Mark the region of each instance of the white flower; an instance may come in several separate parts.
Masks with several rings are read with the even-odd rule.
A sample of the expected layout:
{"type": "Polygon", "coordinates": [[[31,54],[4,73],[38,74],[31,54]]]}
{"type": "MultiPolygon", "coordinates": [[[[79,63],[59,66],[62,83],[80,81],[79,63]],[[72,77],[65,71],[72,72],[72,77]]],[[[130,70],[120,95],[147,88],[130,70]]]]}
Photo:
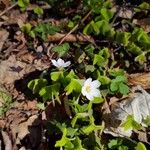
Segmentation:
{"type": "Polygon", "coordinates": [[[92,78],[88,78],[84,83],[83,87],[82,88],[82,93],[85,97],[86,96],[87,99],[92,100],[95,98],[93,97],[100,97],[101,95],[99,89],[98,89],[100,85],[101,85],[99,81],[97,80],[92,81],[92,78]]]}
{"type": "Polygon", "coordinates": [[[67,67],[72,63],[70,61],[64,62],[64,59],[63,61],[60,57],[57,61],[53,59],[51,60],[53,65],[58,68],[63,68],[67,67]]]}

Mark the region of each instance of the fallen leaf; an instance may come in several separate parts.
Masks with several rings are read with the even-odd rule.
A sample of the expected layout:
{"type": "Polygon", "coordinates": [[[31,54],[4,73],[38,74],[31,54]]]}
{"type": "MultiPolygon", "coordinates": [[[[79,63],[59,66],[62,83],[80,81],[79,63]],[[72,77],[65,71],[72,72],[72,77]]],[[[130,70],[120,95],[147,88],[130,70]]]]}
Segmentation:
{"type": "MultiPolygon", "coordinates": [[[[131,97],[127,98],[120,102],[114,104],[114,108],[112,105],[112,110],[110,114],[107,114],[108,116],[106,119],[106,126],[108,126],[106,129],[106,133],[109,133],[113,135],[114,136],[115,134],[117,137],[119,133],[123,134],[120,136],[131,136],[132,130],[133,129],[125,130],[124,129],[124,128],[120,126],[122,122],[126,121],[126,119],[128,116],[129,115],[133,115],[134,120],[138,123],[142,125],[143,127],[147,127],[147,125],[142,121],[145,119],[149,116],[150,116],[150,94],[147,93],[142,87],[138,86],[133,88],[133,92],[135,93],[134,97],[131,97]],[[113,131],[113,134],[112,133],[113,131]]],[[[106,116],[106,114],[104,115],[106,116]]]]}
{"type": "Polygon", "coordinates": [[[2,50],[3,46],[9,35],[9,33],[5,30],[0,30],[0,53],[2,50]]]}
{"type": "Polygon", "coordinates": [[[146,18],[142,19],[134,19],[133,22],[134,24],[138,25],[143,28],[145,32],[149,33],[150,31],[150,18],[146,18]]]}
{"type": "Polygon", "coordinates": [[[142,73],[132,74],[128,75],[128,81],[129,85],[135,86],[138,85],[142,86],[144,89],[150,89],[150,72],[146,73],[142,73]]]}

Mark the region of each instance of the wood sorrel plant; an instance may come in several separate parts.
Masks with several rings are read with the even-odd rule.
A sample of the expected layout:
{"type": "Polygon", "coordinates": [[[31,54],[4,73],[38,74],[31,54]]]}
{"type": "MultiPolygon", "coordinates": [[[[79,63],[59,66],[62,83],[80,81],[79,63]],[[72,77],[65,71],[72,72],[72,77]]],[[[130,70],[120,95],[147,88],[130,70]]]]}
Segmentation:
{"type": "MultiPolygon", "coordinates": [[[[91,72],[89,77],[85,80],[86,72],[87,71],[83,72],[82,78],[80,78],[78,69],[74,65],[74,69],[70,69],[71,63],[70,61],[65,61],[60,58],[57,60],[52,59],[52,64],[55,68],[51,70],[50,74],[50,78],[48,79],[43,76],[39,79],[35,79],[29,82],[28,87],[32,90],[34,94],[39,94],[42,98],[44,103],[51,101],[54,105],[61,104],[60,107],[64,107],[65,111],[68,116],[65,120],[59,120],[56,116],[55,121],[51,119],[51,125],[56,124],[53,126],[53,130],[58,129],[62,137],[60,140],[56,141],[55,147],[58,147],[66,149],[88,149],[92,146],[100,150],[102,146],[100,142],[100,138],[96,134],[98,130],[102,130],[104,127],[100,122],[95,124],[95,120],[93,108],[93,105],[100,104],[105,100],[101,97],[104,97],[103,90],[107,90],[109,94],[117,93],[121,87],[120,84],[126,85],[126,80],[124,76],[124,72],[119,69],[115,69],[114,70],[112,66],[106,73],[105,69],[108,64],[110,55],[109,55],[107,47],[103,49],[99,51],[99,55],[92,53],[92,56],[87,56],[92,58],[92,65],[89,61],[89,66],[93,66],[94,70],[87,70],[91,72]],[[116,90],[112,89],[112,84],[115,84],[115,86],[120,87],[116,90]],[[88,143],[86,142],[92,139],[92,143],[88,143]]],[[[80,61],[79,66],[84,64],[86,69],[87,65],[84,62],[80,61]]],[[[123,92],[120,93],[124,94],[123,92]]]]}
{"type": "MultiPolygon", "coordinates": [[[[101,96],[99,87],[101,83],[97,80],[92,81],[92,78],[86,79],[88,80],[80,79],[78,76],[73,70],[65,69],[71,64],[70,61],[65,62],[65,61],[59,58],[56,62],[56,60],[52,60],[52,64],[57,68],[50,72],[50,84],[45,78],[35,79],[29,82],[28,87],[34,92],[32,93],[37,93],[42,97],[44,102],[48,100],[53,102],[54,105],[57,102],[61,104],[63,103],[67,103],[65,108],[68,115],[68,118],[62,125],[58,122],[56,122],[56,127],[59,128],[62,133],[62,138],[56,142],[55,147],[65,148],[68,149],[72,148],[83,149],[84,141],[81,141],[81,136],[85,136],[84,140],[85,139],[89,139],[90,136],[96,136],[94,133],[98,130],[104,129],[102,125],[97,125],[95,124],[95,120],[93,116],[93,112],[92,108],[93,104],[101,103],[103,102],[103,98],[101,96]],[[67,122],[70,121],[69,123],[67,122]]],[[[96,147],[98,146],[100,149],[100,145],[96,145],[96,141],[93,141],[92,145],[93,143],[96,147]]]]}

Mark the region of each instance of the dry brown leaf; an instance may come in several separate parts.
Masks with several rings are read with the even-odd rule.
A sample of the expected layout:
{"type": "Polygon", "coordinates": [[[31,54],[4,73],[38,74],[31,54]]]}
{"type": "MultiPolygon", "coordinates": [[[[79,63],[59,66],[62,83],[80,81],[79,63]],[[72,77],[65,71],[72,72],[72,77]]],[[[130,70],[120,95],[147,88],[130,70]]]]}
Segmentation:
{"type": "Polygon", "coordinates": [[[9,35],[9,33],[5,30],[0,30],[0,53],[2,49],[4,44],[7,39],[9,35]]]}
{"type": "Polygon", "coordinates": [[[10,0],[1,0],[0,2],[4,4],[6,8],[10,6],[12,1],[10,0]]]}
{"type": "Polygon", "coordinates": [[[14,9],[12,10],[11,11],[10,16],[5,19],[5,23],[3,24],[7,25],[10,24],[8,25],[13,24],[18,24],[18,22],[20,22],[25,23],[27,18],[28,17],[27,12],[22,13],[21,14],[19,10],[14,9]]]}
{"type": "Polygon", "coordinates": [[[150,72],[146,73],[142,73],[132,74],[128,76],[128,81],[129,85],[135,86],[138,85],[142,86],[144,89],[150,89],[150,72]]]}
{"type": "Polygon", "coordinates": [[[49,67],[49,63],[43,63],[41,59],[37,59],[33,61],[34,57],[30,56],[31,54],[28,53],[28,55],[20,56],[19,60],[17,60],[16,55],[11,55],[7,60],[1,61],[0,66],[0,83],[3,84],[12,84],[17,80],[21,79],[24,75],[34,71],[37,70],[41,70],[45,69],[49,67]],[[32,61],[33,62],[32,66],[30,63],[28,63],[32,61]],[[22,60],[25,56],[27,58],[23,60],[22,60]],[[28,60],[28,59],[32,59],[33,60],[28,60]]]}
{"type": "Polygon", "coordinates": [[[133,23],[142,27],[145,31],[145,32],[149,33],[147,32],[150,32],[150,18],[145,18],[143,19],[135,19],[134,18],[133,23]]]}
{"type": "Polygon", "coordinates": [[[18,143],[19,145],[21,139],[22,140],[27,134],[31,134],[30,133],[29,127],[31,127],[35,125],[40,123],[41,122],[37,122],[38,116],[36,115],[32,115],[34,116],[31,116],[28,120],[24,122],[19,124],[18,126],[13,126],[15,127],[11,128],[13,131],[14,135],[17,135],[16,139],[16,143],[18,143]]]}
{"type": "Polygon", "coordinates": [[[142,142],[149,143],[148,140],[147,134],[145,130],[145,132],[141,131],[136,131],[136,132],[138,135],[138,140],[142,142]]]}

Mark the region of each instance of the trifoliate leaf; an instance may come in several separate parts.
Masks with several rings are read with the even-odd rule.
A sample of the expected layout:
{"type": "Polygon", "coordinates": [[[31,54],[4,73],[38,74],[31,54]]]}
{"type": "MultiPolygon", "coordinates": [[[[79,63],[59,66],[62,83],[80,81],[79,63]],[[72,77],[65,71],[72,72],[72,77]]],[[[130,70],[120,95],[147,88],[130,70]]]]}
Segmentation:
{"type": "Polygon", "coordinates": [[[119,83],[119,92],[124,95],[127,95],[129,92],[129,87],[123,83],[121,83],[123,82],[119,83]]]}
{"type": "Polygon", "coordinates": [[[116,32],[116,41],[119,43],[125,45],[123,46],[127,46],[130,40],[128,39],[131,37],[131,33],[127,32],[116,32]]]}
{"type": "Polygon", "coordinates": [[[38,6],[33,9],[34,13],[38,15],[39,16],[43,14],[43,9],[38,6]]]}
{"type": "Polygon", "coordinates": [[[117,91],[119,88],[119,84],[117,82],[113,81],[112,81],[110,85],[110,90],[113,92],[117,91]]]}
{"type": "Polygon", "coordinates": [[[102,16],[102,19],[104,19],[108,21],[113,17],[113,12],[106,8],[102,8],[100,11],[102,16]]]}
{"type": "Polygon", "coordinates": [[[63,74],[64,73],[59,71],[57,72],[52,72],[50,76],[51,76],[51,80],[53,81],[57,81],[63,74]]]}
{"type": "Polygon", "coordinates": [[[55,100],[56,99],[59,103],[59,94],[60,84],[56,83],[56,84],[44,87],[39,91],[39,95],[44,99],[42,100],[55,100]]]}
{"type": "Polygon", "coordinates": [[[139,55],[135,58],[135,61],[140,63],[141,65],[145,63],[147,59],[146,58],[145,54],[143,53],[139,55]]]}
{"type": "Polygon", "coordinates": [[[140,130],[142,126],[134,120],[133,116],[132,115],[128,115],[125,122],[120,126],[124,127],[125,130],[132,129],[140,130]]]}
{"type": "Polygon", "coordinates": [[[59,57],[61,57],[68,53],[69,49],[70,49],[70,45],[67,43],[66,43],[53,47],[55,48],[51,49],[59,55],[59,57]]]}
{"type": "Polygon", "coordinates": [[[117,76],[116,79],[113,79],[117,82],[122,82],[126,83],[127,82],[127,78],[124,76],[117,76]]]}
{"type": "Polygon", "coordinates": [[[94,56],[93,65],[97,64],[99,66],[103,66],[104,63],[105,65],[106,60],[100,55],[99,54],[95,54],[94,56]]]}
{"type": "Polygon", "coordinates": [[[38,93],[40,92],[38,91],[42,90],[40,89],[46,86],[47,84],[47,80],[45,79],[33,79],[35,80],[31,80],[28,84],[28,87],[31,91],[32,89],[33,94],[38,93]]]}
{"type": "Polygon", "coordinates": [[[72,79],[71,81],[65,89],[68,95],[72,93],[73,92],[75,92],[80,93],[81,91],[81,86],[80,81],[76,79],[72,79]]]}

